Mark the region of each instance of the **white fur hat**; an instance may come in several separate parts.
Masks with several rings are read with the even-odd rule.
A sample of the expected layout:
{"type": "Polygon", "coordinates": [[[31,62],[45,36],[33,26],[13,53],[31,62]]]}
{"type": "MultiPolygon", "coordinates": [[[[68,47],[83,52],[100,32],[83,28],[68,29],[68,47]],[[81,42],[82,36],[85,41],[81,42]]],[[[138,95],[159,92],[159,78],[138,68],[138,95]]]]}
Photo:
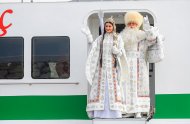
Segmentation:
{"type": "Polygon", "coordinates": [[[130,11],[126,13],[124,18],[126,27],[128,23],[133,22],[137,23],[137,26],[139,29],[143,22],[143,17],[139,12],[135,11],[130,11]]]}

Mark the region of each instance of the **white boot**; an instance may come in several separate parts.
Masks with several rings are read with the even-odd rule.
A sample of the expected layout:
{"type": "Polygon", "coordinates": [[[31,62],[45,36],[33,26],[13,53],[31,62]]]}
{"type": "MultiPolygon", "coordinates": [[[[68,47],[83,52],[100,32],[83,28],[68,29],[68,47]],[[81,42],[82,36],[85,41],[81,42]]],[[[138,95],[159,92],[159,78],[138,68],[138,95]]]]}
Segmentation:
{"type": "Polygon", "coordinates": [[[142,118],[141,113],[142,112],[139,112],[135,113],[135,118],[142,118]]]}

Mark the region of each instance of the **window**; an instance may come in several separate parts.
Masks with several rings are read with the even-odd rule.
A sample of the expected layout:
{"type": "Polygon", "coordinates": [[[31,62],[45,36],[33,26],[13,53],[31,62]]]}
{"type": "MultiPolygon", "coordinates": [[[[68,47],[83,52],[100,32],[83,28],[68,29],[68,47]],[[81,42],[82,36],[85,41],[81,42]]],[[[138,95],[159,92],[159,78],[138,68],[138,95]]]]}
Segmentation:
{"type": "Polygon", "coordinates": [[[44,37],[33,37],[32,40],[32,77],[35,79],[64,79],[69,78],[70,74],[70,41],[69,37],[65,36],[46,36],[48,37],[42,36],[44,37]]]}
{"type": "Polygon", "coordinates": [[[22,79],[24,75],[24,39],[21,37],[0,37],[0,79],[22,79]]]}

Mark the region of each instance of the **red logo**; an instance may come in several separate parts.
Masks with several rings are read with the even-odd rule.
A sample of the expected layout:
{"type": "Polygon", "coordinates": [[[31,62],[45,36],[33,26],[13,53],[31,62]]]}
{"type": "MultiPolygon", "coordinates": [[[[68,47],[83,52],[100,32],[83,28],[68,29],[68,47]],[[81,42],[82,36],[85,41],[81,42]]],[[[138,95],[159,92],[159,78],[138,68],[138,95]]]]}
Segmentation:
{"type": "Polygon", "coordinates": [[[9,9],[7,10],[5,10],[0,17],[0,29],[1,31],[2,29],[2,34],[0,30],[0,38],[1,37],[3,36],[6,35],[7,31],[7,27],[8,29],[12,24],[11,22],[10,24],[6,26],[3,24],[3,20],[6,13],[12,14],[13,12],[13,10],[9,9]]]}

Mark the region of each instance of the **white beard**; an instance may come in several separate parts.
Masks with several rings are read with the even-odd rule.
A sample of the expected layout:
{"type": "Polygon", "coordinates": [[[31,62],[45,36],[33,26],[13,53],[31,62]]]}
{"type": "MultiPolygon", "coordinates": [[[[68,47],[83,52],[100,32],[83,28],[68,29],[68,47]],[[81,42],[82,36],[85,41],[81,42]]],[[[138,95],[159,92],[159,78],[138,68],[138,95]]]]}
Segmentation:
{"type": "Polygon", "coordinates": [[[142,40],[146,38],[146,35],[144,31],[140,30],[137,28],[133,29],[126,27],[121,33],[122,38],[124,42],[126,50],[127,49],[129,49],[129,47],[133,49],[132,47],[136,47],[137,43],[142,40]]]}
{"type": "Polygon", "coordinates": [[[136,29],[126,28],[126,41],[130,44],[134,44],[135,42],[135,45],[138,41],[137,36],[138,30],[136,29]]]}

